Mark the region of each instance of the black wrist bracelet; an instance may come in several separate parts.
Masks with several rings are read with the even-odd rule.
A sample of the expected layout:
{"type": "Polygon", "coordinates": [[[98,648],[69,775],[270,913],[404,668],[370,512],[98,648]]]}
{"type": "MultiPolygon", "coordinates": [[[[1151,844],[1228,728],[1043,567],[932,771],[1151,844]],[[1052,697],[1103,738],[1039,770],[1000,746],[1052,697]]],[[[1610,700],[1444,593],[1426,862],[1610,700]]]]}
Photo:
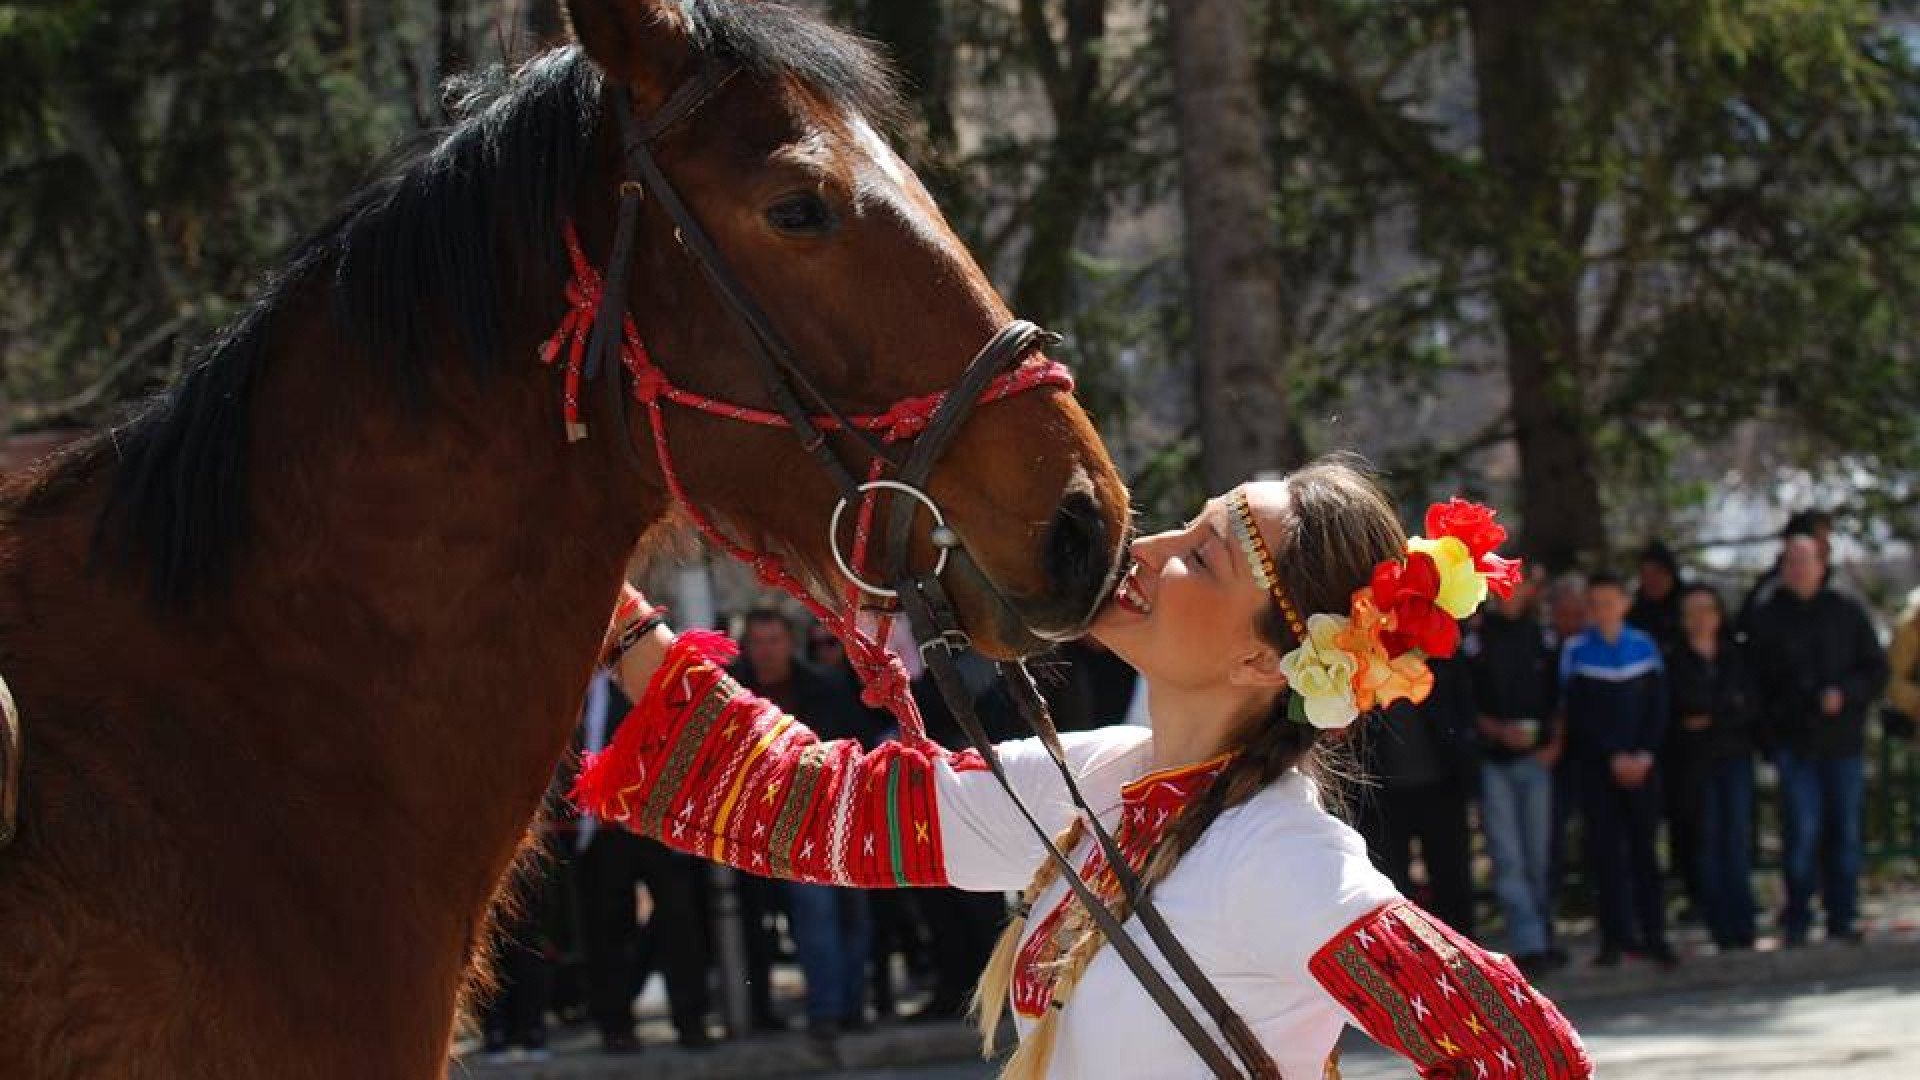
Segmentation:
{"type": "Polygon", "coordinates": [[[614,667],[631,648],[655,629],[665,624],[668,617],[668,609],[662,607],[654,609],[630,624],[610,643],[602,660],[602,667],[614,667]]]}

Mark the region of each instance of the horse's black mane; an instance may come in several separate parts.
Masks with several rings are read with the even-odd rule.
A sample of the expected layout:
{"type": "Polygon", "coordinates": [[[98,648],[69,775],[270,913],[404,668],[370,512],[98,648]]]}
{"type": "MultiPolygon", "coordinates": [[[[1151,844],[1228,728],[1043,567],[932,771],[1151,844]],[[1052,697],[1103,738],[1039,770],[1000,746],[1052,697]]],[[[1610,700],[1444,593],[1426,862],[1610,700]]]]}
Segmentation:
{"type": "MultiPolygon", "coordinates": [[[[100,521],[97,554],[113,561],[145,564],[157,600],[177,604],[220,582],[252,519],[247,499],[249,418],[252,391],[269,356],[269,326],[295,293],[319,283],[331,297],[337,323],[408,387],[419,387],[430,334],[451,332],[477,371],[490,372],[500,364],[504,313],[528,299],[530,271],[543,262],[557,274],[565,264],[559,229],[588,162],[602,98],[601,74],[576,46],[537,55],[509,76],[499,68],[449,84],[455,122],[414,142],[330,220],[300,244],[245,311],[197,352],[188,374],[129,423],[95,439],[72,459],[71,469],[88,469],[112,453],[120,460],[100,521]]],[[[729,58],[755,74],[801,79],[834,104],[886,125],[900,113],[891,71],[865,43],[779,4],[683,0],[686,26],[700,53],[729,58]]],[[[44,488],[72,478],[52,475],[44,488]]]]}

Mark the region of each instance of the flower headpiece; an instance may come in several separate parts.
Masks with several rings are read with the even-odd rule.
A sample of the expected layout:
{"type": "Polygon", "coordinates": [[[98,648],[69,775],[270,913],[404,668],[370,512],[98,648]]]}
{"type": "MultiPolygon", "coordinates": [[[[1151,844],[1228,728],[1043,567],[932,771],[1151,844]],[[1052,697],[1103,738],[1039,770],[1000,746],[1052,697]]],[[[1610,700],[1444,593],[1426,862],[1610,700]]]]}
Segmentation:
{"type": "Polygon", "coordinates": [[[1521,563],[1493,553],[1507,537],[1491,509],[1458,498],[1430,507],[1425,520],[1426,536],[1411,537],[1404,555],[1380,562],[1367,585],[1354,592],[1348,615],[1314,613],[1303,621],[1281,581],[1243,493],[1237,490],[1229,498],[1231,524],[1257,580],[1269,592],[1300,644],[1280,660],[1292,691],[1291,718],[1323,729],[1344,728],[1362,712],[1403,699],[1417,704],[1428,696],[1434,680],[1425,660],[1452,656],[1459,644],[1458,621],[1472,614],[1490,592],[1507,598],[1520,580],[1521,563]]]}

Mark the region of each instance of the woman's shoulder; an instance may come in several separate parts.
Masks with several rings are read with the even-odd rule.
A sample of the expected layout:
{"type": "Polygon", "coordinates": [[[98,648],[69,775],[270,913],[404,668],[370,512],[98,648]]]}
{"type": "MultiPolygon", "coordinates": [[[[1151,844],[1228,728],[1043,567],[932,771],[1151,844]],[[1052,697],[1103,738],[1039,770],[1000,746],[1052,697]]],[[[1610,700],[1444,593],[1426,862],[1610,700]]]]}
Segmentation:
{"type": "Polygon", "coordinates": [[[1217,825],[1222,836],[1243,855],[1259,857],[1242,865],[1259,874],[1276,865],[1298,861],[1326,867],[1345,865],[1355,859],[1369,868],[1364,841],[1352,827],[1327,808],[1318,784],[1311,778],[1294,769],[1243,803],[1223,813],[1217,825]]]}
{"type": "MultiPolygon", "coordinates": [[[[1150,770],[1152,757],[1151,730],[1135,726],[1116,724],[1103,727],[1065,733],[1060,736],[1063,749],[1082,775],[1095,772],[1117,776],[1122,783],[1150,770]]],[[[1039,740],[1027,740],[1037,747],[1039,740]]]]}
{"type": "MultiPolygon", "coordinates": [[[[1087,789],[1088,798],[1104,802],[1113,801],[1122,785],[1147,771],[1151,761],[1150,730],[1124,725],[1064,733],[1059,736],[1062,751],[1074,775],[1087,789]]],[[[1053,776],[1056,768],[1044,743],[1037,736],[999,743],[995,750],[1011,776],[1043,779],[1053,776]]],[[[959,759],[985,766],[968,752],[959,759]]]]}
{"type": "Polygon", "coordinates": [[[1240,925],[1263,928],[1258,947],[1277,971],[1303,974],[1313,952],[1348,926],[1400,896],[1390,880],[1370,862],[1364,840],[1351,827],[1323,807],[1316,785],[1306,776],[1294,770],[1246,802],[1226,812],[1202,840],[1214,844],[1225,872],[1222,893],[1228,917],[1240,925]]]}

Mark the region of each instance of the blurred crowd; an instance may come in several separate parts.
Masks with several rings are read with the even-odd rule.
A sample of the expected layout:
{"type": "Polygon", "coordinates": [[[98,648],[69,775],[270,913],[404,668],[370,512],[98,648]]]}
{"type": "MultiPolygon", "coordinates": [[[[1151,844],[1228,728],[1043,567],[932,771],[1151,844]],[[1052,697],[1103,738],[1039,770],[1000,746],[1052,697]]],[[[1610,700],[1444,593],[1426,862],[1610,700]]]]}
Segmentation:
{"type": "MultiPolygon", "coordinates": [[[[1819,928],[1829,940],[1857,941],[1867,730],[1875,712],[1891,738],[1911,739],[1920,708],[1920,604],[1909,604],[1885,649],[1868,610],[1831,568],[1830,519],[1803,513],[1788,523],[1776,563],[1736,601],[1688,577],[1665,545],[1648,545],[1630,578],[1603,569],[1551,578],[1537,573],[1467,622],[1461,655],[1435,664],[1435,688],[1424,704],[1395,706],[1351,741],[1363,777],[1348,810],[1384,872],[1450,924],[1506,950],[1535,978],[1571,962],[1555,929],[1570,908],[1591,912],[1600,933],[1591,964],[1613,966],[1634,955],[1666,968],[1681,962],[1668,928],[1670,911],[1701,922],[1718,950],[1754,948],[1761,929],[1753,861],[1762,819],[1777,821],[1784,904],[1765,915],[1783,947],[1805,945],[1819,928]],[[1778,815],[1758,814],[1757,765],[1776,769],[1778,815]],[[1486,919],[1476,900],[1489,884],[1498,918],[1486,919]]],[[[542,862],[496,946],[499,985],[482,1018],[487,1053],[541,1055],[550,1017],[591,1022],[607,1052],[637,1052],[635,1001],[649,975],[660,973],[680,1046],[699,1050],[714,1039],[717,878],[725,872],[742,927],[752,1029],[801,1030],[822,1041],[881,1022],[957,1019],[1006,914],[1003,897],[939,889],[871,891],[781,882],[734,874],[571,812],[556,798],[542,862]],[[797,966],[805,991],[797,1005],[772,993],[777,964],[797,966]]],[[[827,738],[852,738],[870,747],[897,735],[891,715],[864,707],[840,643],[825,629],[764,606],[736,620],[741,651],[733,675],[827,738]]],[[[1133,671],[1090,641],[1067,646],[1040,667],[1040,681],[1062,731],[1147,718],[1133,671]]],[[[603,676],[590,687],[576,741],[582,753],[605,747],[631,706],[603,676]]],[[[988,663],[963,665],[990,737],[1027,735],[988,663]]],[[[929,679],[913,683],[931,737],[954,750],[965,741],[929,679]]],[[[570,761],[554,790],[570,784],[570,761]]]]}
{"type": "Polygon", "coordinates": [[[1858,942],[1868,735],[1875,716],[1891,740],[1912,741],[1920,699],[1920,589],[1899,618],[1890,647],[1883,647],[1871,613],[1831,566],[1831,519],[1807,512],[1788,522],[1775,563],[1736,599],[1688,577],[1670,549],[1657,542],[1644,549],[1631,578],[1605,570],[1553,578],[1534,573],[1509,599],[1495,600],[1468,622],[1460,656],[1435,665],[1436,689],[1423,705],[1392,708],[1357,747],[1375,788],[1358,799],[1355,817],[1382,869],[1451,924],[1469,932],[1487,925],[1475,909],[1475,826],[1499,912],[1499,943],[1535,978],[1572,961],[1556,938],[1556,914],[1573,908],[1591,913],[1599,933],[1592,964],[1610,968],[1635,955],[1667,969],[1681,962],[1669,930],[1670,914],[1699,922],[1716,950],[1753,949],[1765,921],[1782,947],[1802,947],[1819,931],[1826,940],[1858,942]],[[1780,861],[1780,906],[1763,914],[1756,906],[1754,852],[1764,844],[1780,861]],[[1763,763],[1773,770],[1776,806],[1760,807],[1756,776],[1763,763]]]}

